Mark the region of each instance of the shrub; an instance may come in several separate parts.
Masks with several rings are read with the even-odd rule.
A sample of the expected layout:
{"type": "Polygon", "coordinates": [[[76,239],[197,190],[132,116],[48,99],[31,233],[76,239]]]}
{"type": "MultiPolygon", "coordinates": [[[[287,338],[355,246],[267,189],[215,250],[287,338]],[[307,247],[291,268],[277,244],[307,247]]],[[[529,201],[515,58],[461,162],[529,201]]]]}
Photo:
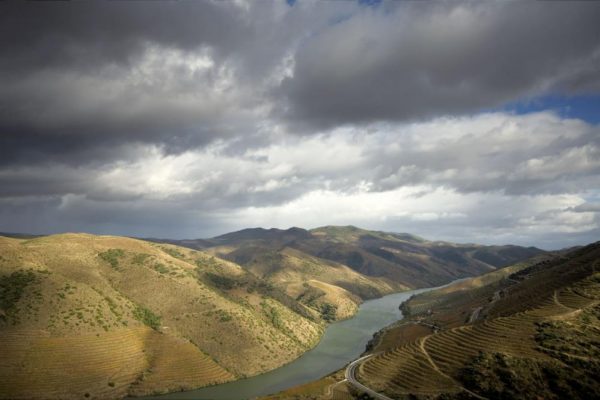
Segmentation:
{"type": "Polygon", "coordinates": [[[215,274],[210,272],[207,272],[204,274],[211,284],[222,290],[230,290],[238,286],[238,282],[231,278],[215,274]]]}
{"type": "Polygon", "coordinates": [[[158,263],[152,266],[152,268],[156,270],[158,272],[162,274],[165,274],[169,272],[169,270],[165,265],[161,263],[158,263]]]}
{"type": "Polygon", "coordinates": [[[322,317],[325,321],[330,322],[336,320],[337,306],[329,303],[324,302],[321,306],[321,313],[322,317]]]}
{"type": "Polygon", "coordinates": [[[146,259],[151,256],[149,254],[139,253],[137,255],[136,253],[132,260],[132,263],[136,265],[142,265],[144,264],[146,259]]]}
{"type": "Polygon", "coordinates": [[[161,249],[165,252],[171,256],[175,258],[181,259],[185,259],[185,255],[176,249],[163,247],[161,249]]]}
{"type": "Polygon", "coordinates": [[[119,258],[124,256],[124,251],[121,249],[110,249],[106,251],[98,254],[99,257],[106,262],[110,264],[112,268],[117,269],[118,269],[119,263],[119,258]]]}
{"type": "Polygon", "coordinates": [[[133,312],[134,317],[139,321],[150,327],[155,330],[159,330],[161,323],[161,317],[155,314],[150,310],[142,306],[137,306],[133,312]]]}
{"type": "MultiPolygon", "coordinates": [[[[8,275],[0,276],[0,308],[6,311],[8,316],[12,315],[12,311],[23,295],[25,288],[32,283],[34,283],[37,279],[34,273],[30,271],[16,271],[8,275]]],[[[0,316],[0,318],[5,319],[5,316],[0,316]]]]}

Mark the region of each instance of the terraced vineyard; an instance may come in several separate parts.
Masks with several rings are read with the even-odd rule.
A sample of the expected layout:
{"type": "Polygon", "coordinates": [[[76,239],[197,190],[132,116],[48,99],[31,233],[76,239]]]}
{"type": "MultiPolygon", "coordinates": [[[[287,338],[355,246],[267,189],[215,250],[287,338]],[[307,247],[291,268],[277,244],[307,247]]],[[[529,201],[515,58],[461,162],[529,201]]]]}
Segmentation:
{"type": "MultiPolygon", "coordinates": [[[[569,390],[572,398],[587,398],[581,394],[598,389],[598,382],[588,375],[597,369],[600,332],[598,320],[600,297],[600,274],[594,271],[600,257],[600,246],[596,244],[575,252],[566,258],[525,269],[510,282],[504,282],[503,299],[482,300],[485,289],[474,289],[476,293],[465,302],[472,306],[477,298],[482,309],[487,307],[485,319],[455,327],[452,318],[436,314],[441,310],[447,310],[442,297],[438,309],[434,308],[431,318],[447,328],[379,354],[363,362],[358,370],[357,378],[362,384],[392,398],[415,396],[441,395],[453,397],[467,396],[478,398],[504,396],[512,390],[514,398],[521,396],[515,387],[527,393],[527,385],[538,388],[541,393],[555,394],[561,390],[569,390]],[[556,378],[564,387],[555,389],[544,374],[560,374],[566,367],[574,376],[581,375],[584,384],[572,381],[568,376],[556,378]],[[519,376],[517,368],[538,369],[539,373],[532,377],[523,372],[524,378],[495,377],[492,371],[507,370],[508,376],[519,376]],[[568,361],[590,362],[590,369],[568,361]],[[560,335],[554,333],[558,327],[562,330],[560,335]],[[509,313],[511,303],[516,312],[509,313]],[[452,321],[445,325],[441,321],[452,321]],[[570,340],[573,335],[578,339],[570,340]]],[[[487,288],[488,294],[498,289],[497,283],[487,288]]]]}
{"type": "Polygon", "coordinates": [[[443,391],[453,391],[457,388],[453,381],[435,368],[422,348],[423,342],[419,340],[372,358],[360,365],[358,377],[361,382],[367,382],[368,386],[380,392],[390,395],[397,393],[433,394],[443,391]]]}
{"type": "Polygon", "coordinates": [[[137,328],[106,333],[98,336],[91,334],[72,337],[51,337],[39,331],[4,333],[0,342],[0,353],[11,362],[0,362],[0,392],[5,398],[48,397],[69,397],[76,393],[80,397],[89,397],[92,392],[95,396],[115,397],[127,394],[127,387],[150,365],[143,352],[145,336],[149,333],[147,328],[137,328]]]}
{"type": "Polygon", "coordinates": [[[317,314],[277,289],[260,283],[258,279],[237,265],[205,253],[163,244],[159,245],[134,239],[80,234],[64,234],[25,240],[0,237],[0,399],[90,398],[105,399],[191,389],[251,376],[275,368],[292,360],[316,344],[326,324],[317,314]]]}
{"type": "Polygon", "coordinates": [[[140,375],[130,391],[131,395],[142,395],[148,393],[183,390],[187,390],[197,387],[227,382],[235,378],[233,374],[226,370],[188,341],[178,338],[153,333],[147,338],[148,346],[154,350],[149,359],[150,367],[140,375]]]}

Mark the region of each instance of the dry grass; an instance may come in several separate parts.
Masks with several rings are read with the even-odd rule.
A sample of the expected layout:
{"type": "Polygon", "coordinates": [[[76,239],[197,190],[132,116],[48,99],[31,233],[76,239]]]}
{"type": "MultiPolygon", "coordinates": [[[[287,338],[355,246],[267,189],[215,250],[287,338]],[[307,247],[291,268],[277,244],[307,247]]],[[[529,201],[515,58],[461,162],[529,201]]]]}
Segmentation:
{"type": "Polygon", "coordinates": [[[127,238],[81,234],[64,234],[25,240],[0,238],[0,278],[22,270],[36,278],[22,287],[22,295],[10,309],[0,309],[0,343],[2,347],[0,363],[0,398],[82,398],[87,392],[91,398],[118,398],[130,393],[141,394],[194,388],[264,372],[289,362],[316,344],[323,331],[323,325],[300,315],[267,294],[250,293],[244,289],[224,290],[204,282],[203,277],[208,272],[227,279],[236,279],[248,275],[240,266],[205,253],[169,245],[159,245],[127,238]]]}

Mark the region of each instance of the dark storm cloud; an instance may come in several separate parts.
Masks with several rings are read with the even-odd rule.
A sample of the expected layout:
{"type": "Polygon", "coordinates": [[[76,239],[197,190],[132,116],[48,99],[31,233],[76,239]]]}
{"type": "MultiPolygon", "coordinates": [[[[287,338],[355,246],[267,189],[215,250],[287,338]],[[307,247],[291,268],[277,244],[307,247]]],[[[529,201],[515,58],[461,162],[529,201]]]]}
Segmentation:
{"type": "Polygon", "coordinates": [[[119,145],[132,141],[158,143],[167,133],[172,139],[168,142],[177,145],[178,140],[190,140],[185,129],[191,125],[189,110],[169,106],[169,102],[151,98],[159,94],[176,94],[168,88],[122,82],[151,45],[172,46],[192,51],[208,45],[227,50],[245,28],[243,21],[236,18],[227,5],[205,2],[193,8],[191,3],[147,3],[142,7],[130,2],[96,3],[76,2],[13,2],[0,5],[0,129],[0,157],[2,164],[43,162],[49,159],[78,164],[94,159],[112,160],[121,156],[119,145]],[[148,102],[152,102],[144,112],[126,112],[125,107],[135,109],[140,102],[148,102]],[[232,25],[232,29],[221,33],[222,24],[232,25]],[[184,120],[174,125],[172,120],[178,118],[184,120]],[[124,96],[123,90],[128,90],[129,96],[124,96]]]}
{"type": "Polygon", "coordinates": [[[250,226],[315,226],[330,223],[366,225],[376,229],[400,230],[447,238],[461,230],[465,241],[502,238],[526,244],[543,237],[543,232],[557,232],[548,242],[558,243],[563,232],[583,241],[598,230],[597,193],[600,186],[600,127],[546,110],[525,115],[497,112],[474,112],[554,91],[560,94],[599,93],[599,3],[446,2],[384,2],[376,7],[364,7],[355,2],[296,2],[291,8],[283,2],[236,1],[146,2],[0,2],[0,230],[38,233],[66,231],[177,237],[208,236],[250,226]]]}
{"type": "Polygon", "coordinates": [[[263,3],[224,1],[159,2],[14,2],[0,3],[0,164],[26,164],[52,161],[78,165],[102,160],[106,162],[123,159],[123,146],[134,144],[157,145],[170,154],[204,146],[212,141],[256,134],[270,104],[265,89],[277,83],[282,69],[293,55],[294,44],[311,30],[322,26],[340,9],[349,8],[353,5],[334,2],[316,6],[309,3],[291,8],[282,2],[263,3]]]}
{"type": "Polygon", "coordinates": [[[537,95],[552,91],[572,93],[598,88],[600,80],[600,4],[593,2],[487,2],[479,3],[443,2],[406,2],[394,10],[366,12],[343,21],[314,35],[305,41],[296,55],[293,76],[285,79],[277,93],[288,101],[283,108],[287,117],[301,125],[329,127],[341,124],[389,120],[401,121],[450,114],[472,113],[483,109],[496,107],[520,97],[537,95]]]}
{"type": "Polygon", "coordinates": [[[0,44],[1,63],[3,74],[20,74],[46,68],[95,69],[100,65],[110,63],[127,64],[144,49],[145,44],[149,42],[171,47],[193,50],[205,45],[212,46],[225,54],[237,49],[239,41],[249,33],[249,26],[242,16],[241,11],[230,2],[147,2],[140,4],[133,2],[38,2],[9,2],[1,5],[0,44]]]}
{"type": "Polygon", "coordinates": [[[95,160],[111,161],[122,158],[123,145],[134,143],[159,145],[167,152],[180,152],[187,148],[201,146],[216,138],[228,138],[240,133],[243,127],[252,130],[254,122],[248,118],[260,104],[258,93],[249,96],[254,88],[244,74],[263,69],[268,70],[278,61],[277,57],[255,58],[244,50],[256,39],[256,22],[250,12],[232,2],[97,2],[13,2],[0,4],[0,164],[58,161],[77,165],[95,160]]]}

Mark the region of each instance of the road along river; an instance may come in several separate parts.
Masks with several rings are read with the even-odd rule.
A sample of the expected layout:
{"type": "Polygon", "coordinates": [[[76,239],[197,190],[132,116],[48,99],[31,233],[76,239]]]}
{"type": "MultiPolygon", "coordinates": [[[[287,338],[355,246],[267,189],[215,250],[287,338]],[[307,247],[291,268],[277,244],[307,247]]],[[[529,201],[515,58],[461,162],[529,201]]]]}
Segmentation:
{"type": "Polygon", "coordinates": [[[353,318],[331,324],[326,330],[324,335],[317,346],[292,362],[274,370],[257,376],[232,382],[185,392],[177,392],[164,395],[143,397],[147,399],[166,400],[171,399],[185,399],[242,400],[270,394],[298,385],[313,381],[341,368],[358,357],[364,351],[366,345],[375,332],[402,318],[399,305],[412,295],[434,289],[428,288],[392,294],[376,299],[366,301],[360,305],[358,312],[353,318]]]}

